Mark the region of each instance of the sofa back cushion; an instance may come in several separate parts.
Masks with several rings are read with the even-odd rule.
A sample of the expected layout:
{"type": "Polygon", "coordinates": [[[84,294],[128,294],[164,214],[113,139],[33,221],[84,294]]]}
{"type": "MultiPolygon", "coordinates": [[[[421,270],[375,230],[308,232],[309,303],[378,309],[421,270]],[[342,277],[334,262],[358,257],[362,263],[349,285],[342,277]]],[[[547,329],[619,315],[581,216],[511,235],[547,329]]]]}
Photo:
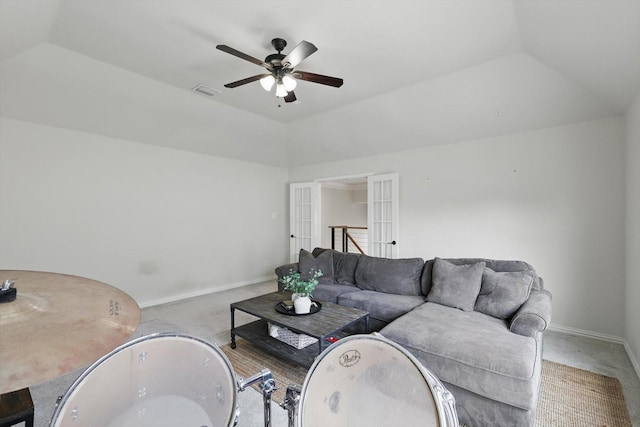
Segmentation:
{"type": "Polygon", "coordinates": [[[315,248],[312,253],[316,257],[321,254],[327,252],[332,253],[333,261],[333,278],[334,282],[343,285],[348,285],[355,286],[355,272],[357,264],[361,255],[353,253],[345,253],[331,249],[321,248],[315,248]]]}
{"type": "Polygon", "coordinates": [[[489,268],[485,268],[482,277],[482,282],[481,289],[475,304],[475,310],[500,319],[510,319],[529,297],[534,277],[528,271],[512,272],[496,272],[489,268]]]}
{"type": "Polygon", "coordinates": [[[426,298],[426,301],[436,303],[465,311],[473,311],[481,286],[483,272],[485,268],[485,262],[482,261],[471,264],[456,265],[448,261],[436,258],[432,270],[432,285],[429,293],[426,298]]]}
{"type": "Polygon", "coordinates": [[[369,290],[402,295],[422,295],[420,283],[420,277],[423,267],[425,261],[421,258],[393,259],[373,257],[362,255],[359,260],[355,272],[355,282],[357,287],[364,290],[369,290]]]}

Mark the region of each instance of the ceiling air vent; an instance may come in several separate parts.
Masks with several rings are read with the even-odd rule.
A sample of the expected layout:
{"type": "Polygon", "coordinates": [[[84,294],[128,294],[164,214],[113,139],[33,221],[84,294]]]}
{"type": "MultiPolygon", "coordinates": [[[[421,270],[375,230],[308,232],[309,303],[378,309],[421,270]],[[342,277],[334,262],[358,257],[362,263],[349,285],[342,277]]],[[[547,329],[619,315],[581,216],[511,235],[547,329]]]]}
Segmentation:
{"type": "Polygon", "coordinates": [[[210,87],[203,84],[200,84],[191,89],[193,90],[193,91],[207,96],[212,97],[221,93],[222,92],[218,90],[210,87]]]}

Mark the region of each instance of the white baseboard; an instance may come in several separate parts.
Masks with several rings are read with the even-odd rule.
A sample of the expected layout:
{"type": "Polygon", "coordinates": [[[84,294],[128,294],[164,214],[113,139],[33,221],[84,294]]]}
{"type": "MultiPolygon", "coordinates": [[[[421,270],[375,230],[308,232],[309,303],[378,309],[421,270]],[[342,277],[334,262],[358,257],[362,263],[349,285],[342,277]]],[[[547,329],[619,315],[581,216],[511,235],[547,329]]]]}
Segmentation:
{"type": "Polygon", "coordinates": [[[624,338],[613,335],[599,333],[591,331],[554,324],[552,323],[548,329],[554,331],[566,333],[574,335],[587,337],[597,339],[604,341],[615,343],[623,345],[625,342],[624,338]]]}
{"type": "Polygon", "coordinates": [[[625,338],[607,334],[603,334],[591,331],[574,328],[555,324],[551,324],[548,329],[552,331],[560,332],[580,336],[591,338],[623,345],[626,353],[638,377],[640,378],[640,364],[638,360],[631,350],[626,339],[625,338]]]}
{"type": "Polygon", "coordinates": [[[640,364],[630,348],[627,341],[625,339],[624,346],[624,347],[629,358],[635,371],[639,378],[640,378],[640,364]]]}
{"type": "Polygon", "coordinates": [[[140,308],[144,308],[151,307],[163,304],[171,303],[195,297],[206,295],[217,292],[224,291],[245,286],[269,281],[277,279],[277,276],[274,275],[260,278],[258,278],[246,281],[223,285],[223,286],[207,288],[185,293],[173,295],[157,299],[146,301],[139,303],[140,308]]]}

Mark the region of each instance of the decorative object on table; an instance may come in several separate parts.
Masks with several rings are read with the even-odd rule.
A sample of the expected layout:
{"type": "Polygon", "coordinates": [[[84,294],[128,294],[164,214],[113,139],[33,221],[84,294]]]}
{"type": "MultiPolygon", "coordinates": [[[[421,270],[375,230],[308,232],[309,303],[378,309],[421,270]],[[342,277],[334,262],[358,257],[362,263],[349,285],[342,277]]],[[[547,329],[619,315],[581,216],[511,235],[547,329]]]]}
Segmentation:
{"type": "Polygon", "coordinates": [[[276,305],[276,311],[281,314],[292,316],[304,316],[317,313],[321,310],[322,304],[318,301],[314,299],[311,299],[311,305],[310,309],[308,313],[297,313],[292,302],[290,308],[285,305],[286,301],[281,302],[276,305]]]}
{"type": "Polygon", "coordinates": [[[318,280],[323,274],[321,269],[309,271],[310,279],[304,280],[300,272],[291,270],[289,274],[281,279],[280,282],[284,284],[284,289],[293,292],[294,296],[292,298],[296,314],[306,314],[310,312],[312,303],[311,299],[312,293],[318,284],[318,280]]]}
{"type": "Polygon", "coordinates": [[[4,280],[0,288],[0,303],[14,301],[16,298],[17,292],[16,288],[13,287],[15,282],[10,280],[4,280]]]}

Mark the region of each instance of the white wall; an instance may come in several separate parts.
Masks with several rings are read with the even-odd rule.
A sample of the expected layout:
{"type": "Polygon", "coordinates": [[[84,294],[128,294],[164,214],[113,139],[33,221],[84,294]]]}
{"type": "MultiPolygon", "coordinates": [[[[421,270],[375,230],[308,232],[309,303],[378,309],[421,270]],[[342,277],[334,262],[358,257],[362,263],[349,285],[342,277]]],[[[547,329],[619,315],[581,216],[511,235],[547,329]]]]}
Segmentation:
{"type": "Polygon", "coordinates": [[[640,373],[640,264],[637,260],[640,260],[640,94],[627,112],[626,179],[626,198],[627,202],[626,213],[626,320],[626,336],[628,348],[633,355],[636,371],[640,373]]]}
{"type": "MultiPolygon", "coordinates": [[[[553,324],[564,327],[618,337],[624,334],[624,203],[624,119],[614,118],[449,145],[438,146],[406,152],[290,168],[290,181],[306,181],[318,178],[372,172],[379,173],[400,172],[400,228],[399,247],[401,257],[420,256],[426,259],[434,257],[482,257],[504,259],[520,259],[531,263],[545,280],[546,286],[553,294],[553,324]]],[[[396,137],[404,137],[401,131],[396,137]]]]}
{"type": "Polygon", "coordinates": [[[107,282],[122,289],[143,304],[178,296],[193,295],[217,288],[243,284],[273,277],[274,267],[287,261],[287,169],[199,154],[10,119],[1,118],[0,126],[0,268],[44,270],[80,275],[107,282]]]}

